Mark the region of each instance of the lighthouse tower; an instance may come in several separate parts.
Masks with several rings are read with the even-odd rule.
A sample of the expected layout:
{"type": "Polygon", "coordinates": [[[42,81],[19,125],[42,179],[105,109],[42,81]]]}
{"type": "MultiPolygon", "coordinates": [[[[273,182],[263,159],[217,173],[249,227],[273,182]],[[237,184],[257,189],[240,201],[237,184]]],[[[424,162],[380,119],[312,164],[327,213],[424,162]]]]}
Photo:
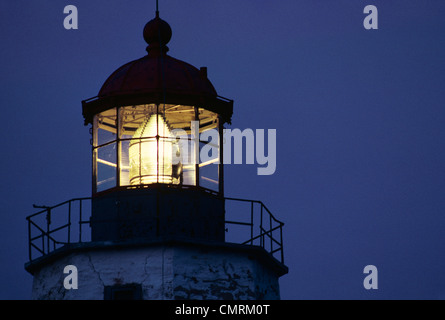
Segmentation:
{"type": "Polygon", "coordinates": [[[157,10],[155,18],[145,25],[143,36],[148,45],[144,57],[125,64],[112,73],[105,82],[96,97],[82,101],[82,110],[86,125],[90,126],[92,149],[92,197],[71,199],[55,206],[36,206],[41,210],[27,217],[29,236],[29,259],[24,268],[33,275],[32,299],[156,299],[280,299],[278,278],[289,271],[284,264],[282,237],[282,222],[278,221],[261,201],[229,198],[224,196],[223,148],[223,125],[231,122],[234,101],[219,96],[209,80],[206,67],[197,68],[167,54],[172,31],[168,23],[161,19],[157,10]],[[228,238],[229,232],[237,230],[236,241],[228,238]]]}

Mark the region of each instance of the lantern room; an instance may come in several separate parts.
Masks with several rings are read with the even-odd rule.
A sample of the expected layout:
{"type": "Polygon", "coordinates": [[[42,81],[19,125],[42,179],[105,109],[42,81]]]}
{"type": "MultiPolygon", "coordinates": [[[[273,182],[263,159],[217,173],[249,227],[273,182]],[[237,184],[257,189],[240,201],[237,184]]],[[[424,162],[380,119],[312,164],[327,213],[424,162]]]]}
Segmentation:
{"type": "Polygon", "coordinates": [[[215,89],[207,77],[207,67],[198,68],[167,55],[168,49],[167,45],[172,34],[169,24],[160,18],[158,11],[155,18],[146,24],[143,33],[144,38],[147,43],[147,55],[140,59],[127,63],[112,73],[102,86],[97,97],[83,101],[83,113],[86,124],[92,124],[92,189],[94,194],[109,190],[139,188],[149,188],[160,184],[181,187],[194,187],[211,191],[223,195],[222,142],[222,127],[224,123],[230,122],[233,108],[233,101],[218,96],[215,89]]]}

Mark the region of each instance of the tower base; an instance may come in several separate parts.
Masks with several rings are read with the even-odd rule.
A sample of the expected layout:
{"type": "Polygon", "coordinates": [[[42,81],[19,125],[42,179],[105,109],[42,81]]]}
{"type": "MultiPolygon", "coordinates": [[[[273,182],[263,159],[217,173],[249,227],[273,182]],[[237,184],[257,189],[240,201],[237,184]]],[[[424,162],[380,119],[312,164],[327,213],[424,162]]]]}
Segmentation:
{"type": "Polygon", "coordinates": [[[204,243],[185,241],[159,241],[140,243],[93,242],[64,247],[27,265],[26,269],[34,275],[32,299],[81,300],[127,299],[162,300],[188,299],[197,300],[205,299],[214,300],[259,300],[263,299],[272,300],[280,299],[278,278],[287,272],[287,267],[276,260],[260,247],[227,243],[204,243]],[[77,268],[78,289],[65,289],[64,280],[67,275],[62,272],[67,265],[73,265],[77,268]]]}

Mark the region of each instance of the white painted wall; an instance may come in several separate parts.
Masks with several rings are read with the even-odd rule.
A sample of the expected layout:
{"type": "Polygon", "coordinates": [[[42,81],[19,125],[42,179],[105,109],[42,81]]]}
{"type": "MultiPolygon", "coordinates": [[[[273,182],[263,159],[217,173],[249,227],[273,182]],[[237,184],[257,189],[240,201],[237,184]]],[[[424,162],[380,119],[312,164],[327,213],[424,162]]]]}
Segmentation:
{"type": "Polygon", "coordinates": [[[104,296],[104,286],[137,283],[142,285],[143,299],[150,299],[155,300],[168,299],[279,299],[278,277],[270,270],[257,261],[250,259],[245,253],[222,250],[212,250],[189,246],[152,246],[148,247],[117,249],[107,249],[73,253],[47,265],[34,274],[33,291],[32,295],[33,299],[51,299],[102,300],[104,296]],[[65,276],[63,270],[66,265],[73,265],[77,267],[78,273],[78,289],[65,290],[63,283],[65,276]]]}

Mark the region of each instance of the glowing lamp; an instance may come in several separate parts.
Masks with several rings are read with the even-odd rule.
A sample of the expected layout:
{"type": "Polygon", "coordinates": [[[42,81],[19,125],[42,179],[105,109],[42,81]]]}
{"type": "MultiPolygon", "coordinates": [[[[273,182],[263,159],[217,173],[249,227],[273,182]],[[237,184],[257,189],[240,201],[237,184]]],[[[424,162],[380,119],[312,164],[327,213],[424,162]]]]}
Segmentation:
{"type": "Polygon", "coordinates": [[[153,114],[146,119],[139,127],[134,134],[129,146],[129,160],[130,164],[129,181],[131,185],[150,184],[155,183],[178,184],[178,177],[175,171],[175,177],[173,177],[173,168],[172,153],[175,148],[179,154],[177,144],[174,147],[175,139],[172,133],[162,115],[157,114],[153,114]]]}

